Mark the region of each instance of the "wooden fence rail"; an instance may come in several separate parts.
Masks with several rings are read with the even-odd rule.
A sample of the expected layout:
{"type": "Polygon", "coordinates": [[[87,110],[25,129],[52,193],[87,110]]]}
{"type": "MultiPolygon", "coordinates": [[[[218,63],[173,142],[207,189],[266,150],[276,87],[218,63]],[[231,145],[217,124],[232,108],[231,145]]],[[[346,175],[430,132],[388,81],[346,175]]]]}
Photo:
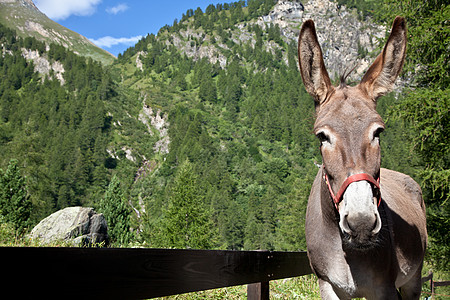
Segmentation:
{"type": "MultiPolygon", "coordinates": [[[[428,281],[430,282],[430,291],[431,299],[435,299],[434,298],[437,293],[435,292],[435,288],[441,286],[448,286],[450,285],[450,281],[434,281],[433,278],[433,272],[430,272],[428,276],[422,278],[422,284],[428,281]]],[[[445,295],[448,297],[450,297],[449,295],[445,295]]]]}
{"type": "Polygon", "coordinates": [[[239,251],[202,250],[149,249],[79,248],[48,248],[4,247],[0,249],[1,265],[5,279],[1,280],[2,294],[11,295],[20,299],[28,297],[35,299],[39,297],[50,299],[54,298],[63,299],[73,298],[80,299],[145,299],[224,287],[248,284],[248,299],[268,299],[268,282],[272,280],[300,276],[312,273],[305,252],[239,251]]]}

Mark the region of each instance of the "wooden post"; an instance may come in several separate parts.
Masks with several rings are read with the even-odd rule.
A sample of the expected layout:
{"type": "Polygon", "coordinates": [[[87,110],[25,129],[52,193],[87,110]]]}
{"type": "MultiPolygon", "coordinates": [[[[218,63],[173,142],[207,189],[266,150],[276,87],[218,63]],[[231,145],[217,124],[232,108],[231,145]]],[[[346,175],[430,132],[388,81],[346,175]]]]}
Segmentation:
{"type": "Polygon", "coordinates": [[[430,285],[431,295],[431,299],[435,299],[434,294],[435,294],[434,287],[433,277],[433,273],[431,273],[430,276],[430,285]]]}
{"type": "Polygon", "coordinates": [[[266,282],[261,282],[247,285],[247,300],[269,300],[269,283],[268,281],[266,282]]]}

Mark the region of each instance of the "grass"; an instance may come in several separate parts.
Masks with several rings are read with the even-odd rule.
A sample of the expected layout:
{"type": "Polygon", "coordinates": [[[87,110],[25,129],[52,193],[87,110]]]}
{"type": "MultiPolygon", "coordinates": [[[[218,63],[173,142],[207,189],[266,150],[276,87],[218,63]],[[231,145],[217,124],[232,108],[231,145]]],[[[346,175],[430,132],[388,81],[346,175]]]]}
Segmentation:
{"type": "MultiPolygon", "coordinates": [[[[317,278],[313,275],[305,275],[307,276],[270,281],[270,299],[321,299],[318,282],[317,278]]],[[[246,284],[241,286],[237,286],[197,292],[157,298],[159,300],[189,300],[212,299],[247,299],[247,288],[246,284]]],[[[435,293],[434,300],[446,300],[450,299],[450,286],[445,287],[439,287],[435,288],[435,293]]],[[[429,282],[424,282],[422,289],[422,294],[420,299],[429,299],[431,296],[429,282]]],[[[448,272],[434,272],[434,281],[441,281],[448,280],[448,272]]],[[[430,267],[424,266],[423,277],[427,274],[430,267]]]]}
{"type": "MultiPolygon", "coordinates": [[[[270,299],[320,299],[319,287],[316,276],[311,275],[307,275],[305,276],[285,279],[270,281],[270,299]]],[[[191,293],[177,295],[159,298],[155,299],[162,300],[170,300],[174,299],[181,300],[219,299],[247,299],[247,288],[246,284],[241,286],[237,286],[217,289],[191,293]]]]}
{"type": "Polygon", "coordinates": [[[313,275],[307,275],[305,276],[281,280],[277,280],[270,282],[270,298],[273,299],[320,299],[320,294],[318,282],[317,278],[313,275]]]}

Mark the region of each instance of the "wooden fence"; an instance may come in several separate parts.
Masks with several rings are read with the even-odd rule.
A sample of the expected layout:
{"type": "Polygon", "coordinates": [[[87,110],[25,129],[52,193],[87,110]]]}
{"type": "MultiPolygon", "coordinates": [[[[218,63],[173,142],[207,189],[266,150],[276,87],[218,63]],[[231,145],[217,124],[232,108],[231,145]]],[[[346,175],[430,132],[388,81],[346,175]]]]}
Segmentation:
{"type": "Polygon", "coordinates": [[[269,299],[269,281],[279,279],[305,275],[311,272],[306,252],[239,251],[203,250],[86,248],[47,248],[5,247],[0,249],[2,276],[2,294],[8,297],[20,299],[28,298],[35,299],[43,298],[48,299],[145,299],[224,287],[248,284],[248,299],[269,299]]]}
{"type": "MultiPolygon", "coordinates": [[[[450,281],[434,281],[433,278],[433,274],[431,271],[428,276],[422,278],[422,284],[428,281],[429,281],[430,285],[430,292],[429,294],[431,299],[435,299],[435,296],[438,295],[435,290],[436,287],[448,286],[450,285],[450,281]]],[[[440,295],[443,296],[450,298],[450,295],[440,295]]]]}

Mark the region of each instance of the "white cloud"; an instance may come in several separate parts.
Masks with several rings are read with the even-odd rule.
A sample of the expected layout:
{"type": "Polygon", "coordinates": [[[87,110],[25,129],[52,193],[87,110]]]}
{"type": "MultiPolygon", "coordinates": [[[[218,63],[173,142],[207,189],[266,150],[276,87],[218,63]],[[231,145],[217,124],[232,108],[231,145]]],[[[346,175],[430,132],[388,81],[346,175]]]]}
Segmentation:
{"type": "Polygon", "coordinates": [[[98,39],[90,39],[91,43],[92,42],[99,47],[104,47],[109,48],[116,45],[120,44],[129,45],[133,45],[137,43],[142,37],[142,36],[127,37],[115,38],[110,36],[106,36],[98,39]]]}
{"type": "Polygon", "coordinates": [[[122,3],[112,7],[108,7],[106,10],[107,13],[115,15],[121,12],[123,12],[127,10],[129,8],[127,4],[122,3]]]}
{"type": "Polygon", "coordinates": [[[50,18],[56,20],[63,20],[67,18],[72,15],[83,16],[87,16],[92,15],[95,11],[97,5],[103,0],[35,0],[34,2],[38,8],[50,18]]]}

